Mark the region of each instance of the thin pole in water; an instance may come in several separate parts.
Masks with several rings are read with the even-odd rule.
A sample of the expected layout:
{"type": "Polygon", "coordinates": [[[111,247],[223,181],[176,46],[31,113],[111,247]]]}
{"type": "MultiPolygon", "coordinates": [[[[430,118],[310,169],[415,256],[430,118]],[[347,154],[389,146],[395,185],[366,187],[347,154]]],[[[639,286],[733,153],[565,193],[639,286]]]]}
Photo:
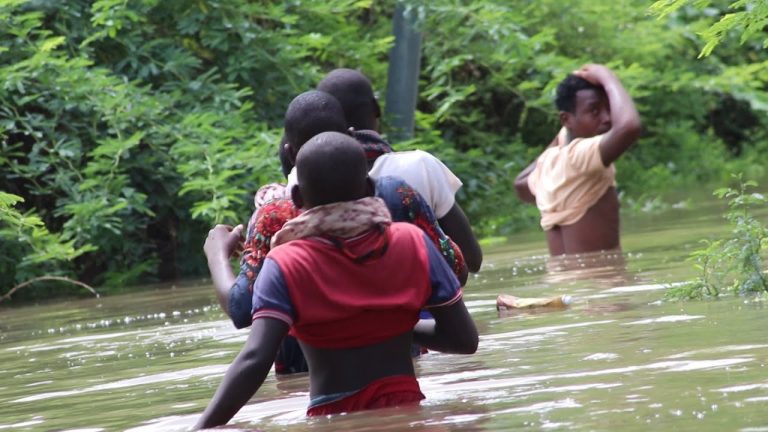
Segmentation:
{"type": "Polygon", "coordinates": [[[395,37],[395,41],[390,53],[386,97],[386,119],[389,124],[389,140],[395,142],[412,139],[414,126],[414,115],[418,94],[418,81],[420,70],[421,33],[417,31],[417,25],[423,12],[422,7],[406,5],[402,2],[398,2],[393,16],[393,33],[395,37]]]}

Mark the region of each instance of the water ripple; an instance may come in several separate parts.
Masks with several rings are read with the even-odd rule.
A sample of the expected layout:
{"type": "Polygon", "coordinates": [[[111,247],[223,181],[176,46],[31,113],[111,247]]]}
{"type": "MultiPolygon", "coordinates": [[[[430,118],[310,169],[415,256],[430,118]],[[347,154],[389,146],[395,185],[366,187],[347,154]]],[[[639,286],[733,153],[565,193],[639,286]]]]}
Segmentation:
{"type": "Polygon", "coordinates": [[[670,323],[686,321],[694,320],[704,318],[704,316],[698,315],[672,315],[668,316],[664,316],[657,318],[648,319],[624,323],[621,325],[639,325],[657,323],[670,323]]]}
{"type": "Polygon", "coordinates": [[[531,329],[520,330],[509,332],[481,336],[480,340],[483,341],[501,339],[516,339],[521,336],[527,335],[544,334],[550,334],[562,330],[585,327],[596,325],[606,324],[615,322],[615,320],[603,320],[601,321],[597,321],[562,325],[548,326],[544,326],[531,329]]]}
{"type": "Polygon", "coordinates": [[[214,376],[222,375],[227,369],[229,365],[211,365],[201,367],[150,375],[107,383],[79,389],[51,392],[38,394],[10,401],[15,403],[30,402],[53,398],[69,396],[98,391],[109,390],[156,383],[167,381],[177,381],[187,379],[192,377],[209,375],[214,376]]]}
{"type": "Polygon", "coordinates": [[[545,413],[556,409],[569,408],[579,408],[583,406],[570,398],[566,398],[561,400],[544,402],[534,404],[522,407],[518,407],[497,411],[497,414],[516,413],[545,413]]]}

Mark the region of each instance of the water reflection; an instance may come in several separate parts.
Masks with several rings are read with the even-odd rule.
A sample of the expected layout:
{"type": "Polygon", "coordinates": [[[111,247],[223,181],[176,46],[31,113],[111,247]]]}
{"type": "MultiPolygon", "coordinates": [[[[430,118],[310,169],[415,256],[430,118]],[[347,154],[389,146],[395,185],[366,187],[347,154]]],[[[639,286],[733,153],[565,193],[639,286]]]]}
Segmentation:
{"type": "Polygon", "coordinates": [[[554,285],[587,280],[597,288],[610,288],[628,284],[633,278],[627,267],[625,256],[621,251],[597,251],[599,252],[555,256],[549,257],[546,262],[546,273],[543,279],[546,283],[554,285]]]}
{"type": "MultiPolygon", "coordinates": [[[[505,293],[499,295],[496,302],[500,317],[521,314],[532,314],[554,312],[569,307],[574,299],[585,305],[585,300],[607,297],[611,290],[635,289],[636,285],[629,285],[638,281],[639,277],[628,271],[625,255],[620,251],[601,251],[590,253],[552,256],[545,256],[544,272],[540,280],[548,287],[559,287],[558,291],[552,290],[543,292],[544,297],[536,298],[522,298],[505,293]],[[562,294],[562,287],[574,287],[566,294],[562,294]],[[602,293],[593,293],[597,289],[601,289],[602,293]],[[586,284],[587,288],[579,287],[586,284]]],[[[601,313],[621,311],[632,307],[626,303],[599,303],[590,305],[588,313],[601,313]]],[[[659,290],[666,287],[659,285],[659,290]]]]}

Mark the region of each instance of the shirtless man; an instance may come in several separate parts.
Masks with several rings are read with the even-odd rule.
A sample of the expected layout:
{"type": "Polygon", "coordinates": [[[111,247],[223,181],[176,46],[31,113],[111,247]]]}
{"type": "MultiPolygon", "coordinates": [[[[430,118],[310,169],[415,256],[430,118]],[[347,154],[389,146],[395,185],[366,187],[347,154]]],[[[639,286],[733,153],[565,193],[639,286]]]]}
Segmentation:
{"type": "Polygon", "coordinates": [[[518,197],[524,201],[536,204],[541,214],[541,226],[546,232],[550,255],[558,255],[620,249],[619,230],[619,204],[615,184],[615,168],[613,164],[641,135],[641,122],[633,101],[613,72],[605,66],[589,64],[570,75],[558,85],[556,101],[562,128],[550,145],[537,159],[516,177],[515,186],[518,197]]]}
{"type": "Polygon", "coordinates": [[[281,341],[291,329],[299,340],[309,365],[310,385],[310,404],[307,415],[323,415],[368,409],[419,404],[424,397],[417,382],[410,351],[412,341],[437,351],[471,354],[475,352],[478,342],[477,329],[462,300],[460,284],[438,251],[422,230],[409,223],[393,223],[385,202],[372,196],[373,185],[368,178],[365,154],[359,143],[349,136],[336,132],[325,132],[314,137],[300,149],[295,160],[300,184],[292,189],[293,200],[306,211],[286,224],[276,235],[253,290],[253,323],[245,346],[228,370],[221,385],[196,426],[200,429],[224,424],[246,403],[262,384],[274,361],[281,341]],[[429,308],[435,320],[419,320],[419,310],[429,308]]]}

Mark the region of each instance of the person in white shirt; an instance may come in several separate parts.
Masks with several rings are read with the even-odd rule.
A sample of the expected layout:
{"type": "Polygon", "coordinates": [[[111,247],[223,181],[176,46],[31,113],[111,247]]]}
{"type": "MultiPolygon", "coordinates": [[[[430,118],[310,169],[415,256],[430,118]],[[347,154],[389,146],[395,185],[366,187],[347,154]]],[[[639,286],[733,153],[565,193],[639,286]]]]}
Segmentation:
{"type": "Polygon", "coordinates": [[[393,152],[378,133],[381,111],[370,81],[365,75],[355,69],[334,69],[324,77],[317,86],[318,90],[331,94],[341,103],[349,127],[353,129],[359,141],[366,136],[370,137],[370,142],[379,144],[375,149],[382,152],[375,160],[369,172],[370,177],[375,178],[387,176],[400,177],[423,196],[434,212],[442,229],[460,248],[464,256],[468,270],[473,273],[479,271],[482,263],[482,251],[465,214],[455,199],[455,194],[463,184],[444,163],[429,153],[420,150],[393,152]]]}

